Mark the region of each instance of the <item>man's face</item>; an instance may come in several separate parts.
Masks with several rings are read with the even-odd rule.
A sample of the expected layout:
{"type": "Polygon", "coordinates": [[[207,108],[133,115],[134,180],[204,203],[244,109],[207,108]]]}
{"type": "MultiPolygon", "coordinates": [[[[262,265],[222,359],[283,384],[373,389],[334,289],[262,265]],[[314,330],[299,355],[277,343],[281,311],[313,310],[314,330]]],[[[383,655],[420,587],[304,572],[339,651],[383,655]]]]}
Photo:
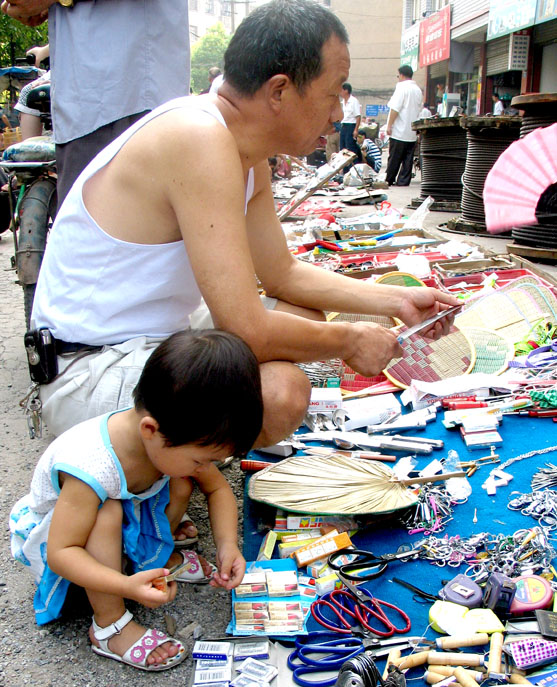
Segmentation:
{"type": "Polygon", "coordinates": [[[294,97],[294,105],[292,109],[291,127],[290,131],[295,149],[291,154],[298,155],[307,155],[317,148],[319,136],[335,133],[333,123],[342,119],[343,114],[339,99],[342,84],[347,80],[350,66],[350,59],[347,46],[333,35],[324,45],[322,49],[322,69],[320,75],[308,84],[300,95],[297,91],[294,97]]]}

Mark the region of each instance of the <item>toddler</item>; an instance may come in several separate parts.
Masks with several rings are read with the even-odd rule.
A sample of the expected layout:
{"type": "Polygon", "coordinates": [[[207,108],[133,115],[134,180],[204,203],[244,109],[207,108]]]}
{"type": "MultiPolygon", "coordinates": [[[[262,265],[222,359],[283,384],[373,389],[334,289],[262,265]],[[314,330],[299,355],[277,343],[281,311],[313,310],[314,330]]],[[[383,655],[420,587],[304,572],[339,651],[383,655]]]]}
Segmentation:
{"type": "Polygon", "coordinates": [[[94,652],[144,670],[166,670],[186,658],[184,647],[175,639],[135,623],[123,602],[128,597],[152,609],[175,599],[177,583],[162,584],[158,579],[169,574],[169,567],[181,562],[188,564],[178,581],[205,582],[231,590],[241,582],[246,566],[237,544],[237,510],[232,490],[214,463],[249,450],[261,430],[263,410],[258,362],[248,346],[238,337],[218,330],[190,330],[174,334],[157,347],[146,364],[134,392],[134,407],[82,422],[57,438],[47,449],[36,466],[29,493],[15,504],[10,517],[12,554],[33,573],[37,586],[34,608],[38,625],[59,618],[70,582],[84,588],[94,611],[89,633],[94,652]],[[174,552],[172,528],[184,512],[195,482],[205,494],[216,547],[218,570],[192,552],[174,552]],[[124,553],[133,574],[121,573],[124,553]]]}

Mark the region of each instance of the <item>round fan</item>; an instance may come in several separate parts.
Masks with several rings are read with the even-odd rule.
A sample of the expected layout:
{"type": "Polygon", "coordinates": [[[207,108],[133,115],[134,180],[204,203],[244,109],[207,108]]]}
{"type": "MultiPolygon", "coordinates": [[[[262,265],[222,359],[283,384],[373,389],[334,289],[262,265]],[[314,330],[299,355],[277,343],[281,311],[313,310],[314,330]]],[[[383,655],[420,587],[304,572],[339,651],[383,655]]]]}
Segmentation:
{"type": "Polygon", "coordinates": [[[379,276],[375,282],[377,284],[395,285],[406,286],[425,286],[425,283],[414,275],[404,272],[392,271],[379,276]]]}
{"type": "Polygon", "coordinates": [[[422,337],[419,332],[411,336],[402,342],[403,357],[392,360],[383,372],[389,380],[399,387],[408,388],[413,380],[432,382],[469,373],[475,362],[475,353],[473,345],[462,331],[453,326],[448,334],[435,341],[428,340],[422,337]]]}
{"type": "Polygon", "coordinates": [[[537,129],[523,138],[512,143],[500,156],[491,169],[486,178],[483,194],[487,230],[491,233],[499,233],[508,229],[515,225],[530,225],[538,223],[538,219],[557,213],[557,208],[549,206],[544,200],[539,208],[540,199],[548,194],[554,199],[557,180],[557,122],[551,126],[537,129]]]}
{"type": "Polygon", "coordinates": [[[514,358],[514,345],[497,332],[479,327],[463,329],[466,335],[472,342],[474,346],[476,355],[474,365],[469,374],[482,373],[498,375],[507,369],[509,361],[514,358]]]}

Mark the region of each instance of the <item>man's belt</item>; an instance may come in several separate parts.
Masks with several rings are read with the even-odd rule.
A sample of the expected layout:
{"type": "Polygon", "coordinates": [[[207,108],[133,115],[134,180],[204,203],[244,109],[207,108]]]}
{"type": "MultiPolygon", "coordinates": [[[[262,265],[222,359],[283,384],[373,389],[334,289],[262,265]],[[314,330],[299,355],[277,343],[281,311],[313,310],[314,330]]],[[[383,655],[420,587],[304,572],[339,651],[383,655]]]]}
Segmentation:
{"type": "Polygon", "coordinates": [[[91,352],[98,351],[102,350],[103,346],[86,344],[82,343],[74,342],[67,342],[55,339],[56,353],[60,355],[80,352],[86,350],[91,352]]]}

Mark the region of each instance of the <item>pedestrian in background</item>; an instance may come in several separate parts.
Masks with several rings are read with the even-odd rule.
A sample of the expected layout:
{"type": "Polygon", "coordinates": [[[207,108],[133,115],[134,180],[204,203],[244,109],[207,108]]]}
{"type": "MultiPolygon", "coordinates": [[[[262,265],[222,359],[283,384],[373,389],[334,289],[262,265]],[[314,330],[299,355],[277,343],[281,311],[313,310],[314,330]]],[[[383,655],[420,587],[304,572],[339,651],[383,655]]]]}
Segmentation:
{"type": "MultiPolygon", "coordinates": [[[[358,100],[352,94],[352,87],[350,83],[346,82],[342,85],[341,96],[341,103],[343,111],[343,118],[341,122],[340,139],[340,149],[347,149],[353,152],[358,156],[358,160],[360,160],[360,151],[356,141],[357,137],[357,133],[360,127],[361,119],[361,106],[358,100]]],[[[345,173],[349,170],[349,165],[343,169],[345,173]]]]}
{"type": "Polygon", "coordinates": [[[502,102],[498,93],[494,92],[492,95],[492,100],[494,104],[493,107],[493,115],[495,116],[504,115],[504,106],[502,102]]]}
{"type": "Polygon", "coordinates": [[[421,89],[413,80],[413,69],[408,65],[402,65],[398,70],[398,83],[388,105],[390,109],[387,124],[387,133],[390,138],[389,145],[389,154],[386,175],[386,180],[389,185],[408,186],[411,180],[414,149],[417,137],[416,132],[412,130],[412,122],[418,119],[422,110],[423,95],[421,89]]]}

